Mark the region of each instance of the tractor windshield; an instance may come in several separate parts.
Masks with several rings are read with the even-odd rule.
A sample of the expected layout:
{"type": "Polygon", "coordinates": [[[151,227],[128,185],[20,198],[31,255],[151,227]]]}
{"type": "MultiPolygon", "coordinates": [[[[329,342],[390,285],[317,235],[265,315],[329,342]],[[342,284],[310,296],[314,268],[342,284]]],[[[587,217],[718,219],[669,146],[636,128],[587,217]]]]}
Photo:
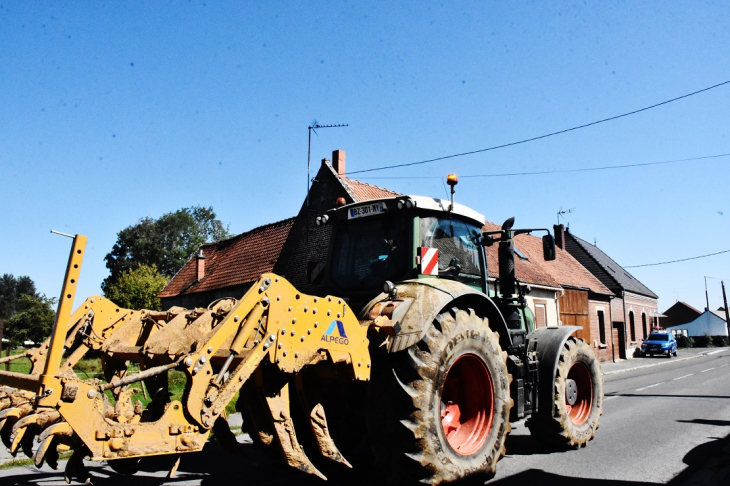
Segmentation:
{"type": "Polygon", "coordinates": [[[386,280],[397,280],[404,275],[409,260],[408,255],[409,243],[407,231],[409,224],[406,219],[388,217],[373,219],[366,218],[350,222],[337,228],[331,265],[331,277],[339,287],[348,290],[380,288],[386,280]]]}
{"type": "Polygon", "coordinates": [[[421,246],[427,248],[434,248],[438,250],[438,276],[455,279],[471,284],[481,278],[480,251],[474,241],[480,234],[480,228],[454,218],[434,217],[421,217],[421,246]]]}

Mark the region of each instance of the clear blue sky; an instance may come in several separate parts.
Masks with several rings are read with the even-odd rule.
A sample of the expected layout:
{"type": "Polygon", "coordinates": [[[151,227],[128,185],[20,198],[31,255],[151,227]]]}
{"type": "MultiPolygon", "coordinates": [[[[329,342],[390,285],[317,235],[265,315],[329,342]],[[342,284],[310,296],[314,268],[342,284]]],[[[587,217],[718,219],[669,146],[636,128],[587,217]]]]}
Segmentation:
{"type": "MultiPolygon", "coordinates": [[[[212,206],[234,234],[297,214],[306,193],[307,127],[314,119],[323,124],[348,123],[349,128],[322,129],[312,142],[313,165],[336,149],[346,150],[348,171],[412,162],[509,143],[624,113],[730,80],[730,4],[726,2],[428,2],[181,2],[39,2],[3,1],[0,7],[0,273],[31,276],[42,293],[58,296],[71,240],[49,234],[51,229],[90,237],[79,289],[80,296],[96,294],[107,273],[103,259],[115,242],[117,232],[140,219],[195,205],[212,206]]],[[[361,180],[406,193],[445,197],[443,177],[451,171],[461,175],[456,198],[497,222],[516,215],[518,226],[553,226],[560,208],[575,210],[564,217],[574,234],[596,244],[624,266],[686,258],[730,249],[729,157],[616,170],[491,178],[465,176],[647,163],[730,153],[730,84],[640,114],[518,146],[408,168],[361,174],[361,180]]],[[[699,260],[630,270],[660,297],[660,311],[679,300],[704,308],[704,276],[710,276],[710,307],[721,306],[720,278],[730,287],[730,253],[699,260]]]]}

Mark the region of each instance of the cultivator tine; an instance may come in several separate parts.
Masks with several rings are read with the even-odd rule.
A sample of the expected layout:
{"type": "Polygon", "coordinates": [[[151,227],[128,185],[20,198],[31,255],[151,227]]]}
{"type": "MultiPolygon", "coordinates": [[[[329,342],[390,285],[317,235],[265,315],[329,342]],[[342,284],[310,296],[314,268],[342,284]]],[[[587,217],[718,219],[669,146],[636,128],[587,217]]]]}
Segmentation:
{"type": "Polygon", "coordinates": [[[58,449],[64,447],[69,447],[63,441],[70,441],[73,436],[73,430],[67,422],[58,422],[45,429],[38,438],[40,445],[34,455],[34,460],[36,467],[40,468],[45,460],[53,469],[58,469],[58,449]]]}
{"type": "Polygon", "coordinates": [[[309,413],[309,419],[311,428],[319,448],[320,453],[325,457],[329,459],[342,464],[352,469],[352,466],[340,452],[333,440],[330,434],[323,406],[318,403],[313,407],[309,413]]]}
{"type": "Polygon", "coordinates": [[[23,451],[30,458],[33,454],[32,449],[33,439],[37,433],[44,429],[48,425],[50,425],[60,420],[60,413],[54,410],[50,410],[35,414],[30,414],[18,420],[13,426],[10,438],[11,442],[10,453],[15,455],[19,446],[23,444],[23,451]]]}
{"type": "Polygon", "coordinates": [[[32,424],[28,422],[23,423],[24,420],[35,417],[34,415],[30,415],[18,421],[13,427],[12,432],[10,436],[11,445],[9,449],[11,455],[15,456],[22,440],[25,436],[27,430],[27,426],[32,424]],[[23,424],[20,428],[16,428],[19,424],[23,424]]]}
{"type": "Polygon", "coordinates": [[[292,419],[290,413],[289,386],[287,382],[281,389],[277,395],[273,397],[266,397],[271,413],[275,432],[278,438],[281,449],[287,463],[291,466],[303,472],[315,475],[324,480],[327,479],[310,461],[297,439],[292,419]]]}
{"type": "Polygon", "coordinates": [[[11,437],[13,426],[17,420],[28,414],[31,411],[29,407],[16,407],[3,410],[0,414],[0,438],[5,446],[10,449],[12,445],[11,437]]]}
{"type": "Polygon", "coordinates": [[[296,377],[296,383],[299,399],[308,417],[313,435],[318,446],[320,452],[324,457],[352,468],[351,464],[347,460],[340,452],[330,434],[328,425],[324,409],[320,402],[312,406],[305,393],[302,375],[298,374],[296,377]]]}
{"type": "Polygon", "coordinates": [[[181,459],[181,455],[178,455],[175,462],[174,463],[167,475],[167,479],[172,479],[175,475],[179,467],[181,459]]]}

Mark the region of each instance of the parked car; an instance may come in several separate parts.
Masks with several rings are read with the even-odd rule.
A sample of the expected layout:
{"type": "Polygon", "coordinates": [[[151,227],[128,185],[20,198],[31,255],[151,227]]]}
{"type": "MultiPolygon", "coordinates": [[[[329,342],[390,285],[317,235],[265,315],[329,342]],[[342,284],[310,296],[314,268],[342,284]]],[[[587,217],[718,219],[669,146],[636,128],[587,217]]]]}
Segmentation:
{"type": "Polygon", "coordinates": [[[671,333],[660,331],[653,331],[647,338],[642,340],[641,351],[643,357],[647,355],[652,356],[656,354],[664,355],[670,358],[677,355],[677,341],[671,333]]]}

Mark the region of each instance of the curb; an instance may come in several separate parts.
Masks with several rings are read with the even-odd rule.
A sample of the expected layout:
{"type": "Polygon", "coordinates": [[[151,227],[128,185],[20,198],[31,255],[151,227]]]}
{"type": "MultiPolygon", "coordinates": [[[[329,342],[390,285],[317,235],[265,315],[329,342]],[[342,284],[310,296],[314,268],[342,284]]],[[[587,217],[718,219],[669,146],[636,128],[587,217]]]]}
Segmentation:
{"type": "Polygon", "coordinates": [[[697,355],[680,358],[649,364],[618,370],[605,372],[601,373],[605,376],[638,370],[639,369],[652,367],[684,361],[698,358],[730,350],[727,348],[718,350],[710,351],[701,352],[703,353],[697,355]]]}

